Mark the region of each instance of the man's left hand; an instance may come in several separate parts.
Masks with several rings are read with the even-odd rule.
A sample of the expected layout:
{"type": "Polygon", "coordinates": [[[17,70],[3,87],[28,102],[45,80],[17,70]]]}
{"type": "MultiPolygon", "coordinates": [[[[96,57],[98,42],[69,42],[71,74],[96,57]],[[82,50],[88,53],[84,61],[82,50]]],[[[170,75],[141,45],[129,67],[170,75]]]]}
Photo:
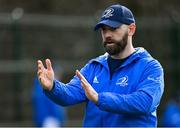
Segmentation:
{"type": "Polygon", "coordinates": [[[98,94],[94,89],[85,78],[80,72],[79,70],[76,70],[76,74],[81,81],[81,84],[84,90],[85,90],[85,95],[86,93],[87,98],[95,103],[99,102],[98,101],[98,94]]]}

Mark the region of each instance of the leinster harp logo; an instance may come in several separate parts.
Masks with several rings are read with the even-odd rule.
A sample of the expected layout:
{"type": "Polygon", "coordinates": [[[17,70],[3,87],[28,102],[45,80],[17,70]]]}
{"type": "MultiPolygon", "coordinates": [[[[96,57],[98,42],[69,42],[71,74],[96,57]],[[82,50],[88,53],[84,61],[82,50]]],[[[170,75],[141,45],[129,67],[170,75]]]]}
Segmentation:
{"type": "Polygon", "coordinates": [[[116,83],[116,85],[118,85],[123,87],[128,85],[128,76],[124,76],[124,77],[119,78],[116,83]]]}
{"type": "Polygon", "coordinates": [[[102,18],[109,18],[109,17],[113,16],[114,9],[112,8],[108,8],[110,9],[105,10],[103,14],[102,18]]]}

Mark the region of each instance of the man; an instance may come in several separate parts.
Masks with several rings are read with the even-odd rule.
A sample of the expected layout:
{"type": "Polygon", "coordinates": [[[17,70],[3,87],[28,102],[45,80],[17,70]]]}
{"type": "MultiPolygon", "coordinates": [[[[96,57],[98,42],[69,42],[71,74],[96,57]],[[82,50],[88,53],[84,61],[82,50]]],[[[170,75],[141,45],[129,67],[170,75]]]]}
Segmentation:
{"type": "Polygon", "coordinates": [[[107,8],[102,15],[100,22],[95,26],[95,30],[101,29],[101,33],[105,50],[107,50],[105,54],[89,61],[80,71],[76,70],[76,74],[70,82],[66,84],[54,79],[54,73],[49,59],[46,59],[46,64],[47,68],[43,67],[42,61],[38,60],[38,73],[39,79],[44,89],[45,94],[56,103],[65,106],[67,106],[83,102],[86,102],[86,110],[84,118],[84,126],[98,127],[109,126],[111,127],[116,126],[157,126],[157,120],[156,111],[160,101],[164,89],[163,70],[159,62],[153,58],[151,56],[144,48],[134,48],[132,44],[132,36],[134,35],[136,27],[134,17],[131,11],[124,6],[116,4],[118,5],[113,5],[107,8]]]}

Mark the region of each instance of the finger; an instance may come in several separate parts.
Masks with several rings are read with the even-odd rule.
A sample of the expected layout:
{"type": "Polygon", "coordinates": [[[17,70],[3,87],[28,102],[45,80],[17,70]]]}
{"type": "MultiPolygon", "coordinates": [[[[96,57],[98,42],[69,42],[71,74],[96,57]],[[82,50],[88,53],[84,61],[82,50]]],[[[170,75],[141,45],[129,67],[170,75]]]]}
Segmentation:
{"type": "Polygon", "coordinates": [[[40,83],[42,83],[42,79],[39,75],[38,79],[40,83]]]}
{"type": "Polygon", "coordinates": [[[37,74],[37,76],[40,76],[42,72],[43,71],[38,71],[37,74]]]}
{"type": "Polygon", "coordinates": [[[76,70],[76,74],[81,81],[83,79],[86,83],[87,81],[83,75],[81,74],[79,70],[76,70]]]}
{"type": "Polygon", "coordinates": [[[43,71],[42,70],[38,70],[37,73],[38,78],[39,77],[42,76],[43,71]]]}
{"type": "Polygon", "coordinates": [[[83,85],[84,90],[88,91],[92,89],[90,88],[92,88],[90,84],[82,79],[81,81],[82,87],[83,85]]]}
{"type": "Polygon", "coordinates": [[[52,67],[50,59],[46,59],[46,62],[47,70],[52,70],[52,67]]]}
{"type": "Polygon", "coordinates": [[[79,79],[81,80],[82,78],[80,74],[79,70],[76,70],[76,74],[79,79]]]}
{"type": "Polygon", "coordinates": [[[81,81],[81,86],[82,86],[84,90],[86,90],[83,83],[81,81]]]}
{"type": "Polygon", "coordinates": [[[87,90],[86,86],[84,82],[81,82],[81,85],[85,92],[86,90],[87,92],[87,90]]]}
{"type": "Polygon", "coordinates": [[[38,69],[39,70],[43,69],[42,70],[45,68],[44,67],[44,66],[41,60],[39,60],[37,61],[38,69]]]}
{"type": "Polygon", "coordinates": [[[43,83],[44,83],[44,79],[41,77],[39,77],[39,81],[41,86],[44,88],[43,83]]]}

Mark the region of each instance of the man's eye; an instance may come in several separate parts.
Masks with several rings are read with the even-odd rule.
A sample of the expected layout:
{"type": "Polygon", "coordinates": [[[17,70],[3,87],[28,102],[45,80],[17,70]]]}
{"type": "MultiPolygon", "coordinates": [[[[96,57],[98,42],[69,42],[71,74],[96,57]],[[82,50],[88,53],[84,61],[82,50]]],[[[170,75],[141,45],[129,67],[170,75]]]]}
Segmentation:
{"type": "Polygon", "coordinates": [[[101,28],[102,32],[103,31],[107,30],[105,28],[101,28]]]}
{"type": "Polygon", "coordinates": [[[117,29],[118,28],[108,27],[109,28],[102,27],[101,30],[104,31],[116,31],[117,29]]]}
{"type": "Polygon", "coordinates": [[[116,30],[116,28],[112,28],[109,30],[114,31],[116,30]]]}

